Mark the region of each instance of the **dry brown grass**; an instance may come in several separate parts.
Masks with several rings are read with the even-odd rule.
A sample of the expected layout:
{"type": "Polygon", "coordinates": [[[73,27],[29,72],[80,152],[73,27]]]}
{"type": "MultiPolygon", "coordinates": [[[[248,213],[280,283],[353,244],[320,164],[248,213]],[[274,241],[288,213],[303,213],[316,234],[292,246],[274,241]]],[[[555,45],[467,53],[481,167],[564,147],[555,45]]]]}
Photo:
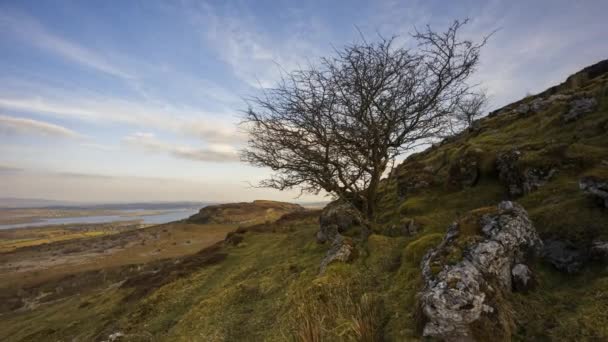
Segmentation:
{"type": "Polygon", "coordinates": [[[334,341],[346,341],[375,342],[384,340],[382,334],[384,319],[383,301],[378,295],[370,293],[359,295],[352,292],[348,286],[315,286],[307,290],[296,294],[294,301],[295,309],[292,319],[293,335],[295,340],[303,342],[334,341]]]}

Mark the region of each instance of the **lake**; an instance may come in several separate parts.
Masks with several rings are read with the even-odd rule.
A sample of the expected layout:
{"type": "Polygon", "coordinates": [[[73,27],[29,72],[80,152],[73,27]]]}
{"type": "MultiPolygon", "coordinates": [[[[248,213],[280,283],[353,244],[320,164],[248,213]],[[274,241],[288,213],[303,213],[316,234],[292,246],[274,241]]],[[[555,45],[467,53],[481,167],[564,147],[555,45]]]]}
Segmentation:
{"type": "Polygon", "coordinates": [[[136,216],[130,215],[134,212],[143,211],[134,209],[124,210],[117,210],[125,214],[111,215],[88,216],[74,217],[52,218],[41,218],[39,221],[27,223],[11,224],[4,224],[0,225],[0,229],[22,228],[29,227],[35,227],[51,225],[72,224],[83,224],[104,223],[122,221],[127,221],[140,220],[146,224],[160,224],[184,219],[198,212],[200,209],[190,208],[177,209],[165,210],[161,213],[136,216]]]}

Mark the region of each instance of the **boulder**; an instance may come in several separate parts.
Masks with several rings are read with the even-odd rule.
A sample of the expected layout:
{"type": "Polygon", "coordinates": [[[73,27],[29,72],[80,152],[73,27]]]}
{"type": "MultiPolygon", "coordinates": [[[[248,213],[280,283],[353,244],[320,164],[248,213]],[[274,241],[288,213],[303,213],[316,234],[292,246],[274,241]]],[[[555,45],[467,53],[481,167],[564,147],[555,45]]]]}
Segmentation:
{"type": "Polygon", "coordinates": [[[320,229],[317,233],[316,238],[319,243],[323,243],[327,241],[333,241],[337,235],[346,231],[355,225],[359,225],[362,221],[360,214],[352,205],[346,202],[340,200],[329,203],[323,210],[319,219],[320,229]]]}
{"type": "Polygon", "coordinates": [[[511,198],[516,198],[524,195],[536,190],[550,180],[557,171],[551,168],[547,168],[521,167],[519,161],[523,154],[518,150],[515,149],[501,154],[497,157],[496,163],[499,179],[506,187],[508,193],[511,198]]]}
{"type": "Polygon", "coordinates": [[[575,99],[570,102],[568,111],[563,114],[562,118],[566,123],[574,121],[578,119],[585,114],[592,112],[597,108],[598,104],[595,98],[591,98],[587,97],[588,98],[583,98],[575,99]]]}
{"type": "Polygon", "coordinates": [[[512,271],[515,265],[520,264],[531,251],[536,251],[542,244],[525,210],[518,204],[507,201],[501,203],[495,208],[486,208],[482,211],[472,211],[467,219],[463,219],[451,225],[442,243],[424,256],[421,267],[425,286],[419,296],[422,313],[426,319],[422,335],[448,341],[472,341],[484,338],[477,336],[471,325],[485,326],[494,332],[500,331],[508,339],[509,311],[499,299],[512,289],[512,271]],[[466,226],[472,220],[479,230],[473,236],[466,226]],[[460,258],[448,257],[461,248],[460,258]]]}
{"type": "Polygon", "coordinates": [[[579,188],[596,199],[599,204],[605,208],[608,208],[608,180],[603,180],[599,178],[591,176],[582,178],[579,182],[579,188]]]}
{"type": "Polygon", "coordinates": [[[537,113],[545,109],[550,103],[549,101],[539,97],[534,99],[527,104],[525,103],[520,104],[515,110],[518,114],[522,115],[537,113]]]}
{"type": "Polygon", "coordinates": [[[571,274],[579,272],[587,259],[587,255],[581,250],[575,247],[571,242],[551,239],[545,241],[542,251],[542,256],[544,260],[554,266],[557,270],[571,274]]]}

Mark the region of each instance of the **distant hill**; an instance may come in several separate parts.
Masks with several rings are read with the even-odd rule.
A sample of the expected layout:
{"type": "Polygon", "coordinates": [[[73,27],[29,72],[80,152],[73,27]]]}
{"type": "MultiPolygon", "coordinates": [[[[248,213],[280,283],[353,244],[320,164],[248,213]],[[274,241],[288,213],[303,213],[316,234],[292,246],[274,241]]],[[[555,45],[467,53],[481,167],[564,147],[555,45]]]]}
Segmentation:
{"type": "Polygon", "coordinates": [[[189,222],[205,224],[211,223],[232,224],[241,224],[260,223],[276,220],[285,214],[298,211],[304,211],[303,207],[297,204],[283,202],[264,200],[257,200],[249,203],[245,202],[213,205],[202,208],[199,213],[192,216],[188,219],[189,222]]]}

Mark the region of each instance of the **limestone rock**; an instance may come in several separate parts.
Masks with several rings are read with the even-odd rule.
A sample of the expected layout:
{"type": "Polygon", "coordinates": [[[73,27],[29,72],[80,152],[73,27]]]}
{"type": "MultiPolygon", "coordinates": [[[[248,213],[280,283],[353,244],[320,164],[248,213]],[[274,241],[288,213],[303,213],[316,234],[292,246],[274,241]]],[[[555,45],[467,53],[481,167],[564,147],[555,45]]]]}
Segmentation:
{"type": "Polygon", "coordinates": [[[602,180],[596,177],[589,176],[582,178],[579,182],[579,187],[581,190],[597,199],[600,204],[605,208],[608,208],[608,180],[602,180]]]}
{"type": "Polygon", "coordinates": [[[333,241],[337,235],[346,231],[352,227],[361,223],[362,221],[359,212],[348,203],[341,201],[335,201],[328,204],[323,210],[319,219],[320,229],[316,236],[318,242],[323,243],[327,241],[333,241]]]}
{"type": "MultiPolygon", "coordinates": [[[[433,337],[447,341],[472,341],[476,340],[470,325],[485,316],[502,316],[508,309],[496,304],[497,291],[507,292],[511,290],[511,279],[513,266],[522,262],[528,252],[535,250],[542,244],[525,210],[518,204],[506,201],[479,218],[480,235],[473,239],[469,236],[460,237],[460,226],[463,221],[454,223],[449,229],[442,243],[424,257],[421,265],[425,288],[419,296],[422,312],[427,320],[423,332],[424,336],[433,337]],[[445,259],[455,247],[464,248],[461,260],[457,262],[445,259]],[[466,247],[461,246],[467,241],[471,241],[466,247]]],[[[506,334],[510,330],[502,325],[506,320],[491,317],[489,321],[494,322],[506,334]]]]}
{"type": "Polygon", "coordinates": [[[515,110],[518,114],[523,115],[531,113],[537,113],[545,109],[550,103],[549,101],[542,98],[535,98],[528,104],[523,103],[518,106],[515,110]]]}
{"type": "Polygon", "coordinates": [[[585,114],[592,112],[597,108],[598,102],[593,98],[582,98],[573,100],[569,104],[569,111],[565,113],[561,116],[566,123],[574,121],[585,114]]]}
{"type": "Polygon", "coordinates": [[[570,274],[579,272],[587,258],[584,252],[577,248],[571,243],[568,241],[555,240],[551,239],[544,242],[544,246],[542,250],[542,255],[545,261],[553,265],[556,269],[570,274]]]}
{"type": "MultiPolygon", "coordinates": [[[[463,157],[459,158],[451,165],[448,173],[447,184],[449,188],[460,190],[461,188],[472,187],[478,182],[480,176],[479,165],[479,160],[478,153],[467,153],[463,157]]],[[[474,151],[478,152],[482,151],[474,151]]]]}
{"type": "Polygon", "coordinates": [[[518,150],[515,149],[499,155],[496,162],[496,167],[499,175],[499,179],[507,188],[508,193],[510,197],[515,198],[529,193],[536,190],[550,180],[557,171],[551,168],[542,169],[529,167],[525,168],[520,167],[519,162],[523,154],[518,150]]]}
{"type": "Polygon", "coordinates": [[[333,240],[331,248],[328,251],[325,258],[322,260],[320,268],[320,274],[324,273],[328,265],[334,262],[347,262],[351,261],[354,257],[354,246],[352,240],[351,240],[340,235],[337,235],[335,239],[333,240]]]}

